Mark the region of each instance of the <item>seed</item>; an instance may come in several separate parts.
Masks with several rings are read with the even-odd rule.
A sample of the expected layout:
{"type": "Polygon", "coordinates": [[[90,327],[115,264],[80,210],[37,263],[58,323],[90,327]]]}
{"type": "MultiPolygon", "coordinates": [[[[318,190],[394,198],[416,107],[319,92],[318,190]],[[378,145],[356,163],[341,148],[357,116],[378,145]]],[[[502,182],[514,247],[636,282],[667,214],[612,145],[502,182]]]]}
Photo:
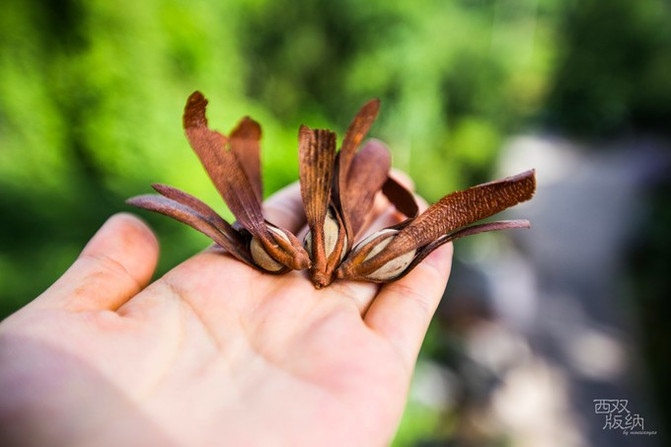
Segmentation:
{"type": "MultiPolygon", "coordinates": [[[[402,273],[410,264],[414,258],[417,250],[413,250],[397,257],[388,262],[384,265],[366,276],[366,279],[378,281],[388,281],[393,279],[402,273]]],[[[385,229],[371,235],[366,238],[358,244],[358,247],[362,247],[367,243],[385,234],[389,234],[389,236],[381,240],[373,247],[365,258],[363,262],[367,261],[375,256],[379,253],[391,242],[398,230],[389,229],[385,229]]],[[[355,247],[354,252],[358,249],[355,247]]]]}
{"type": "MultiPolygon", "coordinates": [[[[284,266],[271,257],[263,246],[258,240],[257,238],[252,238],[250,245],[250,250],[252,258],[256,264],[258,266],[269,272],[277,272],[284,268],[284,266]]],[[[277,228],[268,225],[268,229],[281,237],[289,243],[289,239],[285,233],[277,228]]]]}
{"type": "MultiPolygon", "coordinates": [[[[333,214],[330,208],[325,217],[324,226],[324,239],[325,255],[328,259],[338,245],[339,233],[341,230],[338,220],[333,215],[333,214]]],[[[304,239],[304,245],[306,250],[312,259],[314,256],[312,246],[312,236],[309,230],[304,239]]],[[[346,253],[343,248],[340,255],[340,262],[345,257],[346,253]]],[[[343,247],[347,247],[347,237],[345,236],[343,247]]]]}

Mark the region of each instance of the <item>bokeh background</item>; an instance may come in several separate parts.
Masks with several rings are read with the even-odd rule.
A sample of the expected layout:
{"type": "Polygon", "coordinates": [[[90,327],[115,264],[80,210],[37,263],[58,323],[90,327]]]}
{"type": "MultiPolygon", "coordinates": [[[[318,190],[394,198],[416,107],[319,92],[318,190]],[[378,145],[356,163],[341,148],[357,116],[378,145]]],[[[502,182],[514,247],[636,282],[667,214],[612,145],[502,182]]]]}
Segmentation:
{"type": "MultiPolygon", "coordinates": [[[[341,137],[352,116],[369,97],[380,97],[383,109],[370,134],[389,143],[396,167],[410,172],[420,193],[432,202],[456,189],[536,166],[540,189],[535,199],[509,215],[532,218],[533,230],[499,235],[480,235],[457,243],[454,273],[422,352],[405,415],[394,445],[494,445],[498,446],[665,445],[670,414],[671,185],[669,179],[671,107],[671,6],[666,0],[567,0],[268,1],[149,0],[130,2],[61,0],[3,0],[0,4],[0,318],[10,314],[44,290],[66,269],[91,235],[113,212],[128,211],[123,199],[149,191],[150,182],[168,183],[199,196],[231,218],[183,137],[180,115],[187,96],[198,88],[210,99],[209,118],[224,133],[249,114],[263,125],[263,173],[266,195],[297,179],[296,135],[299,124],[335,129],[341,137]],[[632,414],[639,414],[653,435],[629,436],[608,426],[594,408],[593,399],[627,399],[632,414]]],[[[155,229],[163,246],[158,276],[208,244],[203,236],[165,218],[140,213],[155,229]]]]}

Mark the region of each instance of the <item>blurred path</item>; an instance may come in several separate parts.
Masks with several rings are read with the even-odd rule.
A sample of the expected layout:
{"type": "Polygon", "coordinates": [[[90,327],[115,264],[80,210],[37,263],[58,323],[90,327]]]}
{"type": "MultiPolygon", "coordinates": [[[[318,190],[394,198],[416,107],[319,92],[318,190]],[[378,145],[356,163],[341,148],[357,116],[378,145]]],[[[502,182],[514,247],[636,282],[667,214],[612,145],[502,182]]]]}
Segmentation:
{"type": "Polygon", "coordinates": [[[508,232],[496,242],[511,245],[487,250],[485,255],[458,263],[438,314],[448,331],[456,327],[457,337],[463,337],[463,350],[454,375],[447,374],[447,387],[456,397],[457,411],[468,416],[458,427],[459,445],[477,445],[477,439],[497,439],[500,434],[514,446],[623,446],[661,446],[668,439],[656,410],[640,347],[640,331],[633,292],[627,281],[627,252],[647,216],[647,190],[663,177],[671,166],[668,148],[657,142],[624,142],[612,147],[583,147],[558,139],[524,136],[513,139],[502,151],[500,177],[536,167],[539,187],[534,200],[514,208],[505,217],[530,219],[533,229],[522,232],[508,232]],[[597,413],[594,400],[615,399],[620,408],[611,415],[597,413]],[[656,435],[626,435],[616,425],[632,426],[637,421],[636,430],[658,431],[656,435]]]}
{"type": "Polygon", "coordinates": [[[513,172],[523,166],[534,166],[538,169],[539,189],[535,200],[511,211],[512,216],[525,216],[533,222],[533,230],[524,235],[516,234],[523,257],[518,263],[527,263],[531,276],[516,275],[505,262],[499,263],[500,268],[510,270],[497,273],[499,284],[494,287],[495,305],[504,317],[509,314],[507,296],[515,289],[515,277],[527,282],[531,278],[534,284],[519,285],[521,290],[530,291],[534,296],[527,299],[530,305],[526,312],[518,310],[505,320],[527,337],[534,352],[545,360],[563,376],[569,393],[568,408],[579,430],[591,446],[629,446],[662,445],[662,433],[652,436],[626,436],[606,420],[607,415],[595,413],[595,399],[627,399],[629,412],[621,411],[622,420],[639,413],[646,429],[662,431],[650,398],[644,362],[639,353],[640,339],[634,297],[627,283],[627,252],[644,223],[647,213],[647,190],[669,170],[668,148],[654,142],[621,142],[617,146],[583,148],[565,141],[522,136],[513,141],[503,151],[501,165],[502,172],[513,172]]]}

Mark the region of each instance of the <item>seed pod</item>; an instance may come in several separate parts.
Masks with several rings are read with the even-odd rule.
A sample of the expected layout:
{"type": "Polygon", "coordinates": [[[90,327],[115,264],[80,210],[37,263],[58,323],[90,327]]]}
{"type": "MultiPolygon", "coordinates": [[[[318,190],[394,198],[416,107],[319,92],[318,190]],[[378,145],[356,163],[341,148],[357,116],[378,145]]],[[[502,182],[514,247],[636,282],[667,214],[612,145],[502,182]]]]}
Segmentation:
{"type": "Polygon", "coordinates": [[[309,231],[306,237],[305,247],[310,256],[312,264],[310,272],[311,279],[316,288],[320,288],[332,283],[334,270],[340,262],[345,252],[347,238],[343,223],[338,212],[331,205],[331,189],[336,146],[335,133],[325,130],[310,129],[306,126],[301,126],[299,133],[299,165],[301,192],[309,231]]]}
{"type": "Polygon", "coordinates": [[[360,109],[345,134],[340,151],[336,154],[335,134],[327,130],[314,130],[302,125],[299,134],[299,158],[301,190],[309,231],[303,246],[293,234],[265,220],[261,209],[262,187],[260,164],[261,127],[249,117],[243,118],[228,137],[209,128],[206,113],[207,101],[199,91],[188,98],[183,117],[183,124],[189,142],[216,188],[238,221],[229,224],[207,205],[189,194],[165,185],[152,185],[160,195],[144,195],[127,200],[130,204],[170,216],[204,233],[240,261],[265,272],[278,273],[311,267],[311,279],[317,288],[330,284],[335,278],[387,282],[401,278],[438,247],[454,239],[482,232],[511,228],[529,228],[528,221],[507,221],[473,224],[519,202],[530,199],[535,189],[534,171],[449,194],[417,217],[417,204],[412,194],[388,175],[391,164],[389,150],[378,140],[369,140],[358,149],[379,112],[379,100],[369,101],[360,109]],[[364,229],[376,196],[381,191],[409,220],[374,234],[352,248],[356,236],[364,229]]]}
{"type": "Polygon", "coordinates": [[[398,279],[406,274],[432,251],[441,245],[457,238],[482,232],[511,228],[528,228],[528,221],[502,221],[469,226],[476,221],[486,218],[518,203],[530,199],[535,191],[535,171],[527,171],[519,175],[480,185],[448,195],[430,207],[418,217],[407,221],[402,225],[397,227],[398,231],[390,236],[384,229],[359,249],[352,252],[340,266],[337,272],[337,278],[383,282],[398,279]],[[410,262],[405,256],[410,253],[414,254],[410,262]]]}
{"type": "Polygon", "coordinates": [[[158,185],[157,190],[162,196],[141,196],[128,200],[130,204],[167,215],[187,224],[206,234],[238,259],[263,271],[278,273],[291,269],[303,269],[310,266],[310,259],[297,238],[287,231],[265,221],[261,208],[262,190],[259,155],[260,125],[246,116],[231,133],[230,138],[209,128],[206,113],[207,101],[200,92],[195,92],[188,98],[183,117],[184,128],[189,142],[216,188],[238,221],[231,225],[198,199],[174,188],[158,185]]]}
{"type": "Polygon", "coordinates": [[[375,198],[378,192],[382,191],[396,208],[408,217],[416,217],[418,208],[414,196],[404,187],[390,177],[391,155],[385,144],[378,140],[370,139],[360,148],[361,143],[376,119],[380,105],[379,100],[373,99],[363,105],[349,126],[338,154],[333,185],[333,202],[342,218],[349,241],[348,251],[356,238],[364,228],[375,198]]]}
{"type": "MultiPolygon", "coordinates": [[[[367,237],[353,248],[351,256],[364,262],[378,255],[383,249],[387,247],[394,237],[398,234],[398,230],[394,229],[384,229],[367,237]]],[[[403,253],[387,262],[377,269],[365,276],[366,280],[378,282],[385,282],[393,280],[405,271],[415,257],[416,250],[412,250],[406,253],[403,253]]]]}
{"type": "Polygon", "coordinates": [[[379,100],[371,100],[364,105],[356,115],[346,133],[340,151],[336,157],[335,134],[325,130],[314,130],[302,125],[299,134],[299,165],[301,190],[309,231],[304,243],[312,261],[311,280],[317,288],[324,287],[332,282],[336,268],[350,249],[357,234],[364,228],[377,193],[382,190],[401,211],[416,215],[417,207],[412,194],[388,176],[391,164],[391,156],[385,145],[378,140],[369,140],[359,151],[359,146],[375,119],[379,110],[379,100]]]}
{"type": "MultiPolygon", "coordinates": [[[[309,267],[310,263],[309,257],[299,242],[293,237],[285,241],[281,238],[274,237],[264,219],[259,198],[262,187],[259,173],[258,140],[260,136],[260,127],[248,118],[243,119],[238,127],[233,133],[232,146],[224,135],[209,129],[205,114],[207,102],[200,92],[196,92],[187,100],[183,120],[187,137],[191,145],[220,194],[243,227],[262,244],[266,252],[275,260],[290,269],[303,269],[309,267]],[[246,150],[250,151],[247,158],[236,155],[246,150]]],[[[283,229],[284,234],[290,233],[283,229]]]]}
{"type": "MultiPolygon", "coordinates": [[[[284,265],[274,259],[263,246],[256,237],[252,237],[250,244],[250,248],[251,256],[256,265],[269,272],[277,273],[281,270],[286,268],[284,265]]],[[[289,238],[283,231],[276,227],[268,226],[268,229],[277,236],[283,239],[286,243],[290,243],[289,238]]]]}
{"type": "MultiPolygon", "coordinates": [[[[330,208],[325,218],[324,225],[324,241],[325,255],[328,259],[341,245],[346,246],[346,236],[342,230],[342,223],[335,217],[334,210],[330,208]]],[[[304,239],[304,247],[312,259],[314,257],[313,248],[313,240],[311,231],[308,231],[304,239]]],[[[346,254],[344,250],[338,250],[341,252],[339,262],[343,259],[346,254]]]]}

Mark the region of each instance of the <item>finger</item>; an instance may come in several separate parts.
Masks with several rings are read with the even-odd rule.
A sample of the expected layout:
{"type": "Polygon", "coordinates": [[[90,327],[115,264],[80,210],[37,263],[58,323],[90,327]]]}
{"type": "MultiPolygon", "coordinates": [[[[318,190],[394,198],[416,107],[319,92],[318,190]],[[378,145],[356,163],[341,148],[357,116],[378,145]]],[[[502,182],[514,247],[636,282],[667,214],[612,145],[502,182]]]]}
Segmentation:
{"type": "MultiPolygon", "coordinates": [[[[364,315],[376,296],[381,286],[377,284],[360,281],[337,281],[329,287],[338,291],[344,296],[353,300],[361,315],[364,315]]],[[[395,225],[405,220],[405,216],[390,205],[389,201],[384,196],[380,194],[377,200],[382,203],[374,212],[372,221],[364,227],[364,231],[357,241],[365,239],[369,235],[388,227],[395,225]]],[[[420,209],[425,209],[427,205],[424,199],[419,196],[415,196],[420,209]]],[[[399,181],[404,182],[401,178],[399,181]]]]}
{"type": "Polygon", "coordinates": [[[113,216],[102,226],[85,247],[78,258],[62,277],[30,305],[37,307],[61,308],[74,312],[107,309],[114,310],[141,290],[149,281],[155,269],[158,257],[158,243],[152,231],[138,218],[129,214],[122,213],[113,216]]]}
{"type": "Polygon", "coordinates": [[[415,267],[413,271],[400,280],[384,285],[366,313],[364,319],[368,326],[387,339],[398,352],[406,366],[411,370],[415,362],[428,326],[442,296],[450,273],[453,249],[451,242],[437,249],[415,267]]]}
{"type": "MultiPolygon", "coordinates": [[[[379,284],[361,281],[336,281],[329,286],[329,288],[341,295],[352,300],[358,309],[362,316],[366,311],[377,294],[380,288],[379,284]]],[[[366,230],[362,239],[368,235],[387,227],[394,225],[403,220],[403,216],[392,207],[387,206],[375,219],[366,230]]]]}
{"type": "Polygon", "coordinates": [[[300,186],[298,182],[294,182],[273,194],[263,203],[264,216],[269,222],[295,233],[299,231],[306,221],[300,190],[300,186]]]}

